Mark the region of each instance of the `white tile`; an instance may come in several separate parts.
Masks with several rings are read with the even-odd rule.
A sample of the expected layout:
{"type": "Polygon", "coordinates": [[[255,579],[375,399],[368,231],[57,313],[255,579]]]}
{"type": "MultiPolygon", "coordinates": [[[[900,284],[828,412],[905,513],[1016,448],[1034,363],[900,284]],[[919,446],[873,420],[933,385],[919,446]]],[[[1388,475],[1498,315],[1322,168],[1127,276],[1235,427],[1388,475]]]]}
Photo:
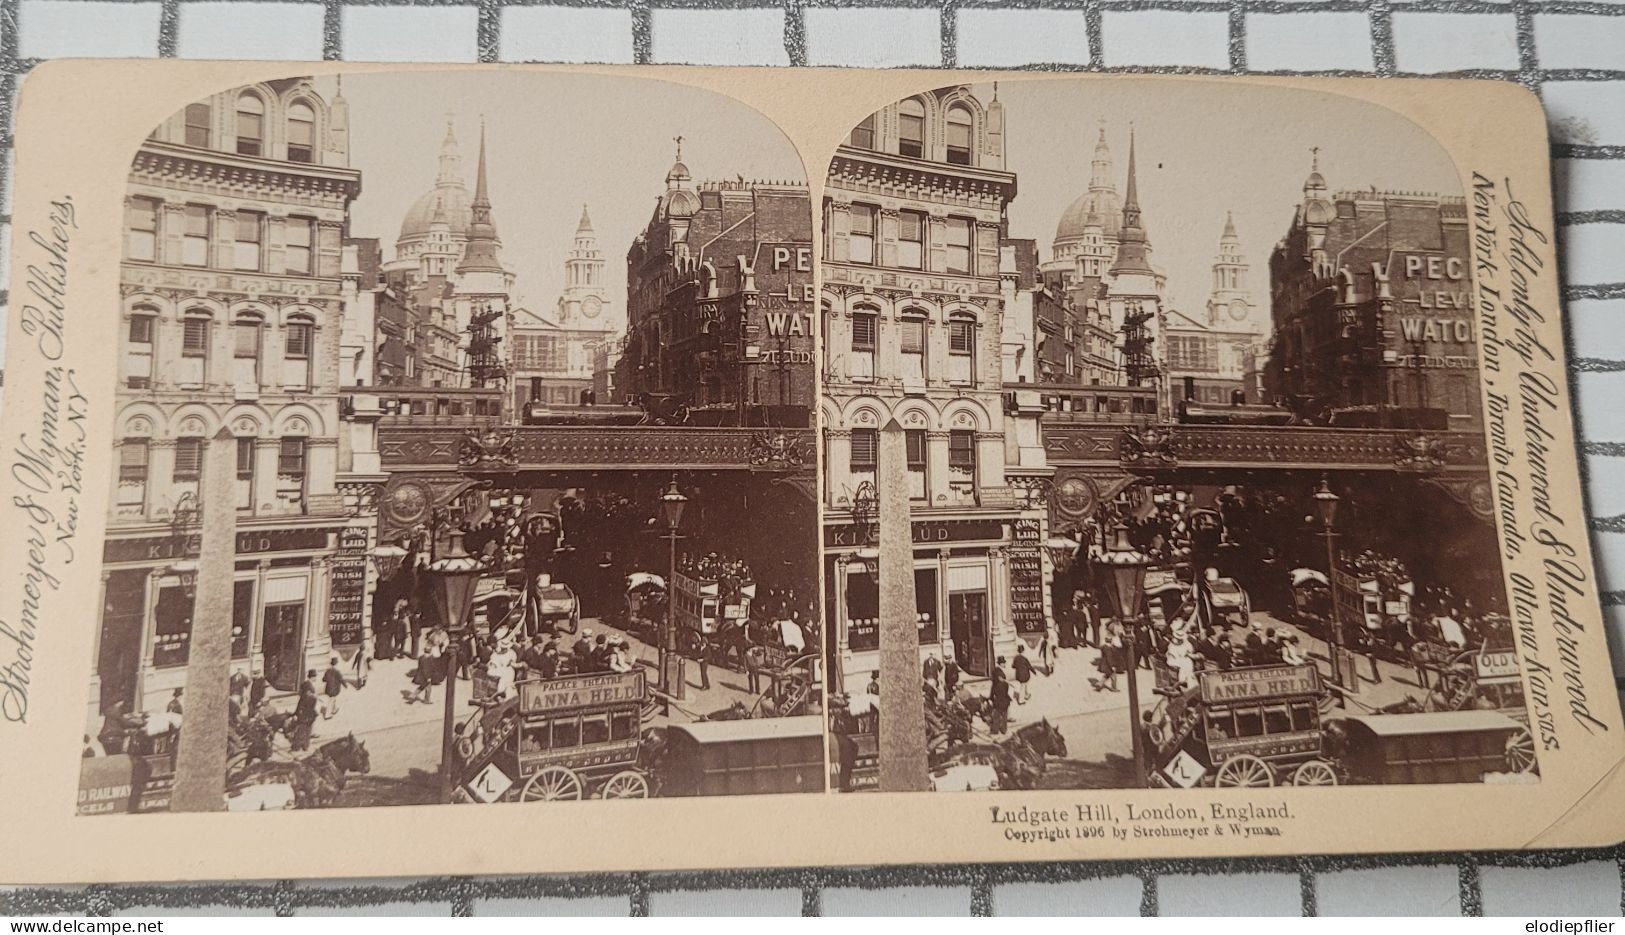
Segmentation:
{"type": "Polygon", "coordinates": [[[1578,402],[1578,433],[1585,441],[1602,442],[1625,442],[1625,408],[1617,405],[1618,400],[1625,399],[1625,372],[1582,372],[1575,376],[1573,390],[1578,402]]]}
{"type": "Polygon", "coordinates": [[[1593,532],[1591,538],[1594,558],[1597,574],[1599,591],[1614,591],[1625,590],[1625,533],[1601,532],[1593,532]]]}
{"type": "Polygon", "coordinates": [[[959,65],[969,67],[1016,66],[1037,63],[1088,64],[1089,46],[1085,13],[1075,10],[1033,10],[961,9],[957,15],[957,44],[959,65]]]}
{"type": "Polygon", "coordinates": [[[1158,916],[1301,916],[1302,902],[1298,875],[1284,874],[1239,874],[1207,874],[1165,875],[1158,879],[1158,916]]]}
{"type": "Polygon", "coordinates": [[[1533,18],[1537,58],[1543,68],[1586,68],[1625,69],[1625,17],[1570,14],[1540,14],[1533,18]]]}
{"type": "Polygon", "coordinates": [[[1246,54],[1248,69],[1269,71],[1278,70],[1307,71],[1333,69],[1371,70],[1374,66],[1369,19],[1363,12],[1311,12],[1279,14],[1249,14],[1246,19],[1246,54]]]}
{"type": "Polygon", "coordinates": [[[1588,145],[1612,145],[1625,144],[1625,81],[1556,81],[1543,84],[1542,93],[1552,137],[1555,142],[1588,145]]]}
{"type": "Polygon", "coordinates": [[[1480,871],[1484,916],[1514,916],[1528,918],[1559,915],[1570,917],[1617,917],[1620,913],[1620,873],[1617,863],[1612,860],[1598,860],[1561,867],[1541,868],[1482,867],[1480,871]]]}
{"type": "Polygon", "coordinates": [[[473,901],[473,914],[477,917],[518,916],[593,917],[626,917],[630,915],[630,899],[626,896],[606,896],[602,897],[567,898],[549,897],[525,899],[486,899],[473,901]]]}
{"type": "Polygon", "coordinates": [[[1328,917],[1353,916],[1460,916],[1459,874],[1455,865],[1438,865],[1364,869],[1319,873],[1316,879],[1316,903],[1318,915],[1328,917]]]}
{"type": "Polygon", "coordinates": [[[1554,177],[1554,194],[1557,210],[1562,212],[1625,208],[1625,159],[1557,159],[1553,161],[1554,177]]]}
{"type": "Polygon", "coordinates": [[[157,53],[161,9],[159,3],[100,2],[96,0],[22,0],[18,13],[19,55],[32,58],[73,57],[154,57],[157,53]]]}
{"type": "Polygon", "coordinates": [[[1176,11],[1159,10],[1134,12],[1109,11],[1102,14],[1102,47],[1105,64],[1109,66],[1140,65],[1177,65],[1229,68],[1228,15],[1223,13],[1191,13],[1176,11]]]}
{"type": "Polygon", "coordinates": [[[429,7],[346,5],[343,10],[342,54],[346,60],[363,61],[474,62],[478,57],[477,34],[478,10],[471,6],[429,7]]]}
{"type": "Polygon", "coordinates": [[[633,61],[632,16],[630,10],[537,6],[533,7],[504,7],[501,13],[500,58],[506,61],[629,63],[633,61]]]}
{"type": "Polygon", "coordinates": [[[1612,360],[1625,360],[1625,299],[1603,300],[1580,299],[1567,302],[1565,322],[1571,336],[1571,344],[1578,356],[1612,360]]]}
{"type": "Polygon", "coordinates": [[[199,2],[180,4],[177,56],[184,58],[277,60],[318,60],[322,57],[324,41],[324,10],[318,3],[199,2]]]}
{"type": "Polygon", "coordinates": [[[1591,515],[1597,517],[1608,517],[1625,515],[1625,457],[1602,455],[1588,455],[1584,457],[1587,476],[1588,509],[1591,515]]]}
{"type": "Polygon", "coordinates": [[[1520,65],[1516,39],[1516,17],[1509,11],[1504,13],[1470,14],[1420,12],[1399,12],[1392,15],[1396,67],[1399,71],[1432,73],[1473,69],[1516,69],[1520,65]]]}
{"type": "Polygon", "coordinates": [[[784,17],[781,9],[745,9],[723,10],[684,9],[655,9],[652,14],[652,61],[659,63],[679,63],[713,65],[787,65],[791,62],[784,42],[784,17]]]}
{"type": "Polygon", "coordinates": [[[1609,223],[1587,223],[1568,226],[1564,230],[1562,240],[1565,280],[1568,285],[1587,285],[1625,280],[1625,224],[1609,223]]]}
{"type": "Polygon", "coordinates": [[[1024,883],[995,886],[992,891],[993,916],[1139,916],[1143,887],[1139,877],[1120,876],[1055,883],[1024,883]]]}
{"type": "Polygon", "coordinates": [[[913,65],[937,66],[942,62],[940,12],[934,9],[840,8],[813,8],[805,11],[806,43],[809,64],[890,67],[913,65]]]}
{"type": "Polygon", "coordinates": [[[970,890],[965,887],[902,886],[873,888],[840,887],[822,890],[821,911],[824,916],[965,916],[970,912],[970,890]]]}
{"type": "Polygon", "coordinates": [[[750,889],[736,890],[651,892],[649,896],[649,912],[651,916],[768,917],[801,916],[803,895],[799,889],[750,889]]]}

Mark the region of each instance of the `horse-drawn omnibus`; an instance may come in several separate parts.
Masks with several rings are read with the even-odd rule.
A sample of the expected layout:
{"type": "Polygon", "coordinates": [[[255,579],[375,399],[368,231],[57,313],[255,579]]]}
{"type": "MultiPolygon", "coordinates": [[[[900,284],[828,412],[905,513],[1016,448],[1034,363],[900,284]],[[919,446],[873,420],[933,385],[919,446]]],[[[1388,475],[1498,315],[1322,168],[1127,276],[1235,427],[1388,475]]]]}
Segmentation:
{"type": "Polygon", "coordinates": [[[742,627],[749,619],[751,602],[757,590],[754,582],[732,578],[696,578],[679,572],[673,579],[674,615],[678,627],[711,637],[729,622],[742,627]]]}
{"type": "Polygon", "coordinates": [[[1337,782],[1337,769],[1323,757],[1322,702],[1326,699],[1317,668],[1312,665],[1273,665],[1199,671],[1197,688],[1163,697],[1147,717],[1146,732],[1150,754],[1150,782],[1153,786],[1190,788],[1200,784],[1227,787],[1257,787],[1278,785],[1331,785],[1337,782]]]}

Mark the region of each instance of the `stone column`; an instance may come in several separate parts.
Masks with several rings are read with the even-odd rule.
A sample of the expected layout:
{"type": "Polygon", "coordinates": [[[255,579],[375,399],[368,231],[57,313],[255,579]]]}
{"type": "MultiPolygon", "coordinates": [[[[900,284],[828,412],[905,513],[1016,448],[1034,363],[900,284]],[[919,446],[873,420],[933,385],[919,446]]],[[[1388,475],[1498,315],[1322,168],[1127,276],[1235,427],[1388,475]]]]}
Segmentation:
{"type": "Polygon", "coordinates": [[[306,492],[308,496],[336,496],[337,491],[336,484],[338,438],[334,437],[314,437],[307,439],[306,492]]]}
{"type": "Polygon", "coordinates": [[[929,782],[913,570],[913,553],[904,431],[894,418],[881,430],[878,472],[880,579],[879,663],[881,719],[885,725],[880,736],[880,789],[887,792],[922,791],[931,787],[929,782]]]}
{"type": "Polygon", "coordinates": [[[977,471],[976,480],[978,487],[998,487],[1006,484],[1005,476],[1004,439],[1002,433],[990,432],[977,432],[975,438],[976,443],[977,471]]]}
{"type": "Polygon", "coordinates": [[[851,497],[855,489],[850,471],[851,443],[851,431],[838,429],[826,429],[824,433],[827,440],[825,460],[823,467],[825,489],[824,500],[830,509],[838,509],[836,499],[841,496],[851,497]]]}

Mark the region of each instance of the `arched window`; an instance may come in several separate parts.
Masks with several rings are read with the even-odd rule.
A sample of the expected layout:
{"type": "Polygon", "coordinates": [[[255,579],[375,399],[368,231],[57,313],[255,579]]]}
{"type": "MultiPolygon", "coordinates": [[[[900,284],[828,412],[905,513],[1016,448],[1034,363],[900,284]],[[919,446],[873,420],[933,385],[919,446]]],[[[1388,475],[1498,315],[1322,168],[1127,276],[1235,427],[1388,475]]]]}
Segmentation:
{"type": "Polygon", "coordinates": [[[287,160],[294,162],[308,163],[313,162],[315,132],[315,114],[310,105],[301,100],[292,104],[287,110],[288,133],[287,160]]]}
{"type": "Polygon", "coordinates": [[[848,144],[854,147],[872,151],[875,147],[875,131],[876,115],[871,114],[858,123],[849,134],[848,144]]]}
{"type": "Polygon", "coordinates": [[[182,318],[181,356],[178,362],[177,382],[184,386],[200,386],[206,382],[207,366],[212,334],[212,317],[207,309],[195,308],[186,311],[182,318]]]}
{"type": "Polygon", "coordinates": [[[207,148],[211,145],[211,137],[212,109],[207,103],[198,102],[187,105],[184,112],[184,142],[187,146],[207,148]]]}
{"type": "Polygon", "coordinates": [[[961,104],[955,104],[948,109],[946,117],[946,159],[949,164],[972,165],[972,138],[973,118],[969,109],[961,104]]]}
{"type": "Polygon", "coordinates": [[[285,325],[285,340],[282,384],[285,389],[307,389],[311,387],[314,334],[314,318],[301,313],[290,316],[285,325]]]}
{"type": "Polygon", "coordinates": [[[851,343],[848,358],[848,376],[855,380],[872,381],[875,375],[875,359],[877,347],[879,311],[875,306],[863,305],[854,309],[852,316],[851,343]]]}
{"type": "Polygon", "coordinates": [[[977,321],[973,314],[965,312],[954,312],[949,319],[949,343],[948,378],[951,383],[974,384],[977,329],[977,321]]]}
{"type": "Polygon", "coordinates": [[[899,129],[899,154],[905,156],[924,157],[925,123],[925,111],[923,103],[916,98],[910,98],[901,102],[898,107],[899,129]]]}
{"type": "Polygon", "coordinates": [[[900,313],[898,322],[901,377],[905,387],[923,387],[926,377],[926,340],[928,315],[925,310],[918,308],[907,308],[900,313]]]}
{"type": "Polygon", "coordinates": [[[236,111],[236,153],[245,155],[258,156],[264,153],[264,126],[265,106],[263,101],[256,95],[245,93],[237,98],[236,111]]]}
{"type": "Polygon", "coordinates": [[[233,323],[233,377],[235,386],[239,393],[258,391],[260,383],[260,362],[262,341],[263,319],[258,313],[245,312],[237,315],[233,323]]]}
{"type": "Polygon", "coordinates": [[[153,373],[153,355],[158,310],[150,306],[139,306],[133,310],[130,316],[126,343],[121,362],[123,382],[129,389],[144,389],[150,387],[153,373]]]}

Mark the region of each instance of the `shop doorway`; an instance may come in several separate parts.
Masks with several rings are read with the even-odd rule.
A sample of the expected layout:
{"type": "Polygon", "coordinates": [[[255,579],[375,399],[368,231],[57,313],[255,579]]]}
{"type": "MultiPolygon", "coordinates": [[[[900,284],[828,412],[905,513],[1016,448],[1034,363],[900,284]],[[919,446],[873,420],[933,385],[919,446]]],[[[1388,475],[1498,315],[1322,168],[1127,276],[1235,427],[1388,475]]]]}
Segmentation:
{"type": "Polygon", "coordinates": [[[136,707],[137,684],[142,661],[142,642],[146,603],[146,582],[148,570],[115,570],[108,574],[97,662],[100,710],[105,713],[114,702],[123,702],[133,711],[136,707]]]}
{"type": "Polygon", "coordinates": [[[978,676],[987,676],[990,671],[990,645],[986,609],[987,599],[985,591],[955,591],[949,593],[949,612],[950,634],[954,644],[955,656],[962,670],[978,676]]]}
{"type": "Polygon", "coordinates": [[[296,691],[303,676],[304,659],[302,625],[304,614],[304,603],[266,604],[263,617],[263,652],[265,663],[265,678],[275,690],[289,692],[296,691]]]}

